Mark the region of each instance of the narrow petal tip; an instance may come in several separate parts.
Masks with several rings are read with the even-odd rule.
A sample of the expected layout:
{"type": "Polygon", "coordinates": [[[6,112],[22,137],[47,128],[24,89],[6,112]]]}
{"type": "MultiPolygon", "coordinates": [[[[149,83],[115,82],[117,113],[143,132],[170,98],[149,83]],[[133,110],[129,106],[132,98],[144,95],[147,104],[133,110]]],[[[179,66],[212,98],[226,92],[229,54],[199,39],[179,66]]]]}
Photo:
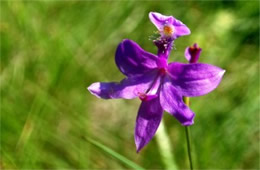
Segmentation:
{"type": "Polygon", "coordinates": [[[220,72],[215,76],[220,78],[219,79],[218,85],[220,83],[222,78],[224,75],[226,71],[226,70],[220,68],[221,70],[222,71],[218,71],[220,72]]]}
{"type": "Polygon", "coordinates": [[[194,124],[194,120],[192,119],[191,121],[187,121],[183,123],[180,123],[184,126],[190,126],[194,124]]]}
{"type": "Polygon", "coordinates": [[[222,76],[225,74],[226,70],[223,70],[219,72],[219,75],[222,76]]]}
{"type": "Polygon", "coordinates": [[[136,153],[139,153],[144,146],[140,147],[142,146],[137,147],[136,145],[136,153]]]}
{"type": "Polygon", "coordinates": [[[136,153],[139,153],[142,148],[148,143],[144,141],[146,140],[142,138],[143,137],[137,136],[135,133],[135,141],[136,149],[136,153]]]}
{"type": "Polygon", "coordinates": [[[145,145],[141,145],[136,143],[136,153],[139,153],[140,151],[144,146],[145,145]]]}
{"type": "Polygon", "coordinates": [[[87,89],[91,94],[97,96],[95,97],[101,98],[100,95],[100,83],[93,83],[88,87],[87,88],[87,89]]]}
{"type": "Polygon", "coordinates": [[[184,105],[188,108],[186,109],[185,110],[186,114],[181,113],[181,111],[180,110],[174,114],[175,118],[180,122],[182,126],[190,126],[194,124],[194,120],[195,114],[190,110],[191,109],[187,107],[189,106],[184,105]],[[189,114],[186,113],[190,112],[189,114]]]}

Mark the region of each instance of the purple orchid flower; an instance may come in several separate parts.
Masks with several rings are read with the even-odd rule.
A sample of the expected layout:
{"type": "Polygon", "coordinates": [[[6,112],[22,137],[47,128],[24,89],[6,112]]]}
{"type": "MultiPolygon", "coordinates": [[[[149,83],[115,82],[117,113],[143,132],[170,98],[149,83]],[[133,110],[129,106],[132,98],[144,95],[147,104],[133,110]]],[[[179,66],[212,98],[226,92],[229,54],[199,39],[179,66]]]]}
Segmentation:
{"type": "Polygon", "coordinates": [[[158,48],[157,56],[144,50],[136,43],[130,40],[123,40],[118,46],[115,57],[115,61],[119,69],[126,77],[120,82],[100,82],[94,83],[87,88],[94,95],[100,98],[107,99],[116,99],[118,98],[131,99],[139,97],[142,102],[137,115],[135,131],[135,140],[137,151],[138,152],[152,139],[161,121],[164,110],[172,115],[184,126],[191,126],[194,122],[194,113],[187,107],[183,101],[183,96],[192,97],[204,95],[210,92],[216,88],[220,82],[225,71],[218,67],[208,64],[196,63],[199,57],[201,50],[196,44],[185,51],[185,56],[191,64],[184,64],[176,62],[168,63],[168,57],[172,49],[173,40],[181,36],[190,34],[189,28],[180,21],[171,16],[165,16],[154,12],[149,13],[150,19],[161,33],[161,37],[153,42],[158,48]]]}
{"type": "Polygon", "coordinates": [[[150,12],[149,15],[149,17],[151,21],[157,28],[161,34],[162,37],[167,38],[175,39],[181,36],[188,35],[190,34],[190,31],[188,27],[180,21],[176,19],[172,16],[166,16],[156,12],[150,12]]]}
{"type": "MultiPolygon", "coordinates": [[[[193,97],[207,94],[216,88],[220,82],[225,71],[218,67],[212,65],[199,63],[193,64],[184,64],[176,62],[170,63],[167,62],[168,57],[168,53],[160,54],[157,56],[145,51],[136,42],[129,40],[123,40],[119,45],[116,52],[115,61],[119,69],[119,70],[127,77],[120,82],[111,82],[107,83],[101,82],[94,83],[87,88],[94,95],[100,98],[107,99],[114,99],[118,98],[131,99],[138,97],[142,100],[142,102],[137,115],[135,133],[135,141],[138,152],[152,139],[161,121],[164,110],[173,115],[183,126],[189,126],[193,124],[194,114],[184,103],[182,99],[183,96],[193,97]]],[[[165,48],[166,47],[157,45],[159,49],[158,51],[166,51],[159,48],[165,48]]]]}

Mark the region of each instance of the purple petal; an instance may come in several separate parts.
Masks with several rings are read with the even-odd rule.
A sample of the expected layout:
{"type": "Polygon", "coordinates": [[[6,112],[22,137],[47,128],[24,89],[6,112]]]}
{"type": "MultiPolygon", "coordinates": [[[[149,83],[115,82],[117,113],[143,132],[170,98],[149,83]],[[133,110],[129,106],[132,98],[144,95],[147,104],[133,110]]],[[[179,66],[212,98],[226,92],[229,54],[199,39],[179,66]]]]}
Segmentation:
{"type": "Polygon", "coordinates": [[[156,26],[158,30],[162,30],[164,25],[167,24],[172,24],[174,19],[172,16],[166,16],[156,12],[150,12],[149,15],[149,17],[152,23],[156,26]]]}
{"type": "Polygon", "coordinates": [[[210,92],[216,88],[219,84],[225,72],[226,71],[218,67],[212,65],[199,63],[195,64],[185,64],[174,62],[175,63],[170,63],[168,67],[168,72],[171,76],[172,82],[176,88],[178,88],[179,92],[184,96],[191,97],[204,95],[210,92]]]}
{"type": "Polygon", "coordinates": [[[174,34],[176,38],[177,38],[181,36],[188,35],[191,33],[189,28],[184,24],[180,21],[176,19],[174,19],[173,24],[173,25],[175,29],[175,34],[174,34]]]}
{"type": "Polygon", "coordinates": [[[202,49],[198,47],[199,46],[195,43],[193,46],[189,47],[188,46],[185,50],[185,57],[189,62],[190,63],[197,63],[199,59],[201,51],[202,51],[202,49]]]}
{"type": "Polygon", "coordinates": [[[91,94],[92,94],[99,98],[108,99],[119,98],[132,99],[139,96],[140,93],[145,93],[146,91],[150,86],[152,82],[155,78],[157,74],[158,71],[154,70],[141,76],[131,77],[123,79],[120,83],[112,82],[107,83],[103,82],[99,82],[91,84],[88,88],[91,94]]]}
{"type": "Polygon", "coordinates": [[[135,134],[135,142],[137,150],[138,153],[145,145],[147,145],[152,138],[154,136],[161,121],[163,113],[163,110],[160,105],[159,101],[159,97],[158,97],[151,100],[142,102],[140,107],[138,113],[136,121],[135,134]]]}
{"type": "Polygon", "coordinates": [[[189,62],[190,64],[191,57],[189,49],[191,47],[187,47],[185,50],[184,57],[185,55],[185,57],[189,62]]]}
{"type": "Polygon", "coordinates": [[[157,61],[158,57],[150,53],[143,50],[138,44],[133,41],[129,40],[126,39],[121,42],[118,47],[116,53],[115,57],[115,61],[120,71],[127,76],[135,76],[140,75],[152,69],[157,67],[157,61]]]}
{"type": "Polygon", "coordinates": [[[172,115],[184,126],[189,126],[193,124],[194,114],[184,103],[182,97],[176,88],[174,87],[169,79],[170,78],[165,78],[165,80],[161,88],[160,98],[160,102],[163,109],[168,112],[172,115]]]}

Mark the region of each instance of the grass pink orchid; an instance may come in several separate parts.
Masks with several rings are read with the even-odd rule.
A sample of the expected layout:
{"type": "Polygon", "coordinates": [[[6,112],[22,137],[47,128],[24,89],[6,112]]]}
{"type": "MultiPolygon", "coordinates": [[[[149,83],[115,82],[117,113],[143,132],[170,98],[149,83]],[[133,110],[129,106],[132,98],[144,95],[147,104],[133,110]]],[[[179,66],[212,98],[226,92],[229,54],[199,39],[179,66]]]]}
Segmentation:
{"type": "Polygon", "coordinates": [[[100,82],[94,83],[87,88],[94,95],[100,98],[107,99],[118,99],[116,98],[132,99],[138,97],[142,100],[142,102],[137,115],[135,133],[135,142],[137,147],[137,151],[140,151],[153,137],[161,121],[164,110],[172,115],[184,126],[191,126],[194,122],[194,114],[192,110],[184,104],[182,97],[185,96],[192,97],[204,95],[212,91],[218,86],[225,71],[218,67],[207,64],[186,64],[175,62],[167,64],[167,56],[160,57],[145,51],[138,44],[131,40],[126,39],[120,43],[117,49],[115,57],[115,61],[119,69],[119,70],[127,77],[120,82],[100,82]]]}

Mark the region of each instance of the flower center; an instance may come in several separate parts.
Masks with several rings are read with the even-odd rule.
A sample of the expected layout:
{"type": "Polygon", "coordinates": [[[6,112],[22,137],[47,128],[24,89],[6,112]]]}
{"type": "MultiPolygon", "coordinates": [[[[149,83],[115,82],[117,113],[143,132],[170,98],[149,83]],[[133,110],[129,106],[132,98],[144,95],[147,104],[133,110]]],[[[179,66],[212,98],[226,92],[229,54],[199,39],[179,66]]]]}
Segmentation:
{"type": "Polygon", "coordinates": [[[151,83],[149,88],[148,86],[148,89],[144,92],[137,92],[137,94],[140,100],[145,101],[149,101],[156,98],[157,96],[158,98],[158,91],[161,84],[161,80],[162,74],[163,76],[166,72],[166,69],[164,68],[160,68],[156,76],[152,82],[151,83]]]}
{"type": "Polygon", "coordinates": [[[168,25],[164,25],[163,29],[163,33],[164,35],[169,36],[173,35],[174,31],[174,28],[172,26],[168,25]]]}
{"type": "Polygon", "coordinates": [[[149,101],[157,97],[158,95],[157,94],[151,95],[143,93],[139,93],[138,96],[139,94],[139,99],[142,101],[149,101]]]}
{"type": "Polygon", "coordinates": [[[144,93],[139,93],[139,96],[140,100],[145,101],[147,99],[147,95],[144,93]]]}
{"type": "Polygon", "coordinates": [[[166,68],[160,68],[159,71],[160,76],[161,75],[165,75],[167,71],[166,68]]]}

